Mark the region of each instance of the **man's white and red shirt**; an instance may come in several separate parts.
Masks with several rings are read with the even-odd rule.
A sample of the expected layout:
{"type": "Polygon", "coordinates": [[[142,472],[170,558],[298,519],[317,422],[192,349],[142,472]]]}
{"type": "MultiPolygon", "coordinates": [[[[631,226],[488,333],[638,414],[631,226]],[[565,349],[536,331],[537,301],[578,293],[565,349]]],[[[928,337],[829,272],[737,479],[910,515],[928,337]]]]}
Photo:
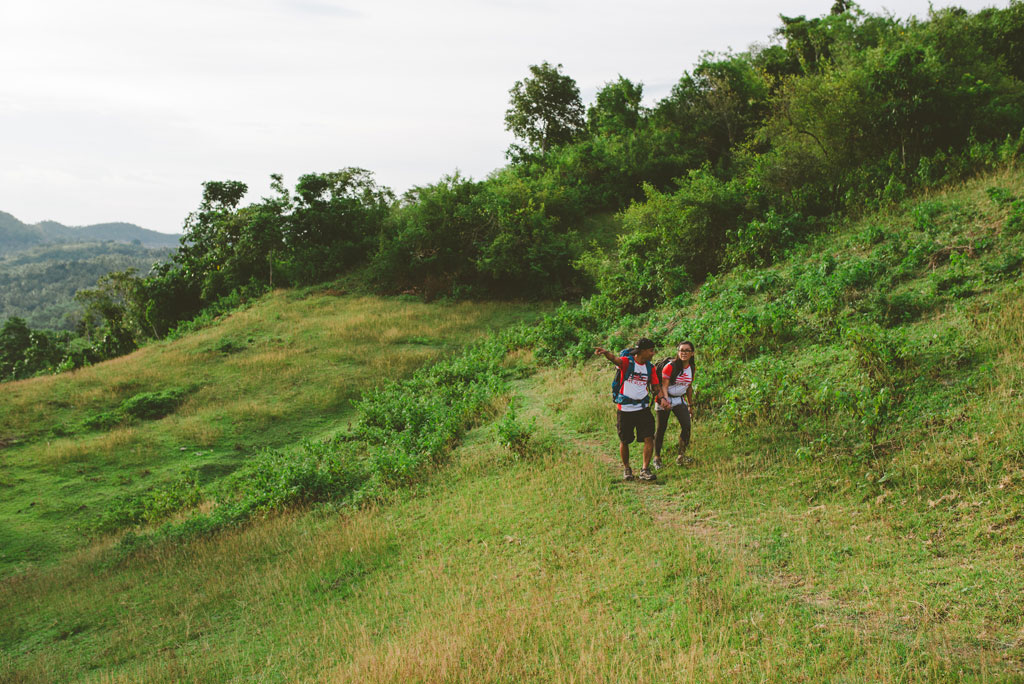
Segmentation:
{"type": "MultiPolygon", "coordinates": [[[[650,381],[656,383],[656,379],[652,380],[648,372],[648,364],[634,363],[634,374],[623,382],[620,390],[621,394],[633,399],[642,400],[648,396],[648,389],[650,381]]],[[[638,403],[636,404],[617,404],[618,410],[625,412],[639,411],[646,408],[646,403],[638,403]]],[[[630,358],[622,356],[618,360],[619,373],[629,373],[630,358]]]]}

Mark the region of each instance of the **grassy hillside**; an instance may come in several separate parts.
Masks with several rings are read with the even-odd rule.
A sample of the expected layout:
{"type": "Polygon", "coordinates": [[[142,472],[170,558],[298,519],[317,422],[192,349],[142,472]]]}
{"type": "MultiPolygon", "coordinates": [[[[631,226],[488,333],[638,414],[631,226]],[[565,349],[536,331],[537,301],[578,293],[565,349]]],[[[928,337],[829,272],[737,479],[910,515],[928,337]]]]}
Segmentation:
{"type": "Polygon", "coordinates": [[[328,433],[351,420],[351,401],[391,377],[402,377],[423,364],[452,353],[472,338],[538,314],[538,308],[518,305],[450,305],[339,296],[329,293],[277,292],[251,307],[181,339],[152,344],[130,355],[70,373],[5,384],[0,409],[0,548],[0,573],[46,559],[83,543],[82,534],[114,500],[181,480],[182,472],[199,486],[234,470],[260,449],[287,446],[328,433]]]}
{"type": "MultiPolygon", "coordinates": [[[[836,229],[768,268],[739,268],[649,314],[618,319],[601,315],[601,303],[566,309],[532,329],[509,359],[539,370],[510,386],[516,409],[468,434],[446,463],[365,508],[328,504],[273,513],[250,525],[128,553],[111,537],[8,576],[0,586],[0,678],[13,681],[381,681],[1024,682],[1024,458],[1024,237],[1011,199],[1024,196],[1023,174],[1004,171],[836,229]],[[647,332],[667,347],[682,339],[695,340],[699,365],[693,467],[668,466],[653,485],[621,482],[605,361],[555,365],[550,357],[582,356],[594,343],[619,344],[647,332]],[[526,429],[530,438],[501,446],[526,429]]],[[[198,333],[77,374],[60,394],[55,377],[13,384],[19,411],[6,410],[2,425],[25,441],[2,452],[8,492],[24,492],[31,477],[53,483],[106,457],[103,473],[180,468],[185,461],[230,468],[233,443],[290,445],[301,436],[324,435],[353,415],[332,413],[347,385],[327,370],[342,362],[336,346],[308,344],[309,354],[284,353],[305,317],[336,300],[280,293],[266,303],[198,333]],[[56,425],[74,425],[138,392],[171,387],[190,392],[175,414],[154,423],[135,423],[101,435],[41,443],[56,425]],[[126,447],[113,446],[110,435],[145,430],[166,441],[151,452],[124,435],[126,447]],[[148,358],[148,372],[164,379],[133,387],[126,369],[148,358]],[[268,387],[291,387],[269,399],[268,387]]],[[[355,312],[387,303],[348,299],[341,317],[362,322],[336,335],[354,341],[390,328],[355,312]]],[[[400,356],[431,330],[429,321],[418,334],[395,324],[383,357],[400,356]]],[[[72,514],[66,508],[38,515],[37,528],[72,514]]],[[[4,526],[19,518],[0,508],[4,526]]]]}

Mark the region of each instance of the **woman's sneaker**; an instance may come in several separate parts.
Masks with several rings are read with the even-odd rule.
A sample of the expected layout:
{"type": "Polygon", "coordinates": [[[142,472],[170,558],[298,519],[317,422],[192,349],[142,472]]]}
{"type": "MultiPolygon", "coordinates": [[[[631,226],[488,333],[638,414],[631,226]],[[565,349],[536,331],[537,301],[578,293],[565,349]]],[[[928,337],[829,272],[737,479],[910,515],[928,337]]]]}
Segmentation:
{"type": "Polygon", "coordinates": [[[632,471],[629,466],[625,466],[624,469],[623,480],[630,481],[634,480],[634,476],[632,471]]]}
{"type": "Polygon", "coordinates": [[[648,469],[644,467],[640,472],[638,476],[640,480],[648,481],[652,481],[656,479],[656,475],[648,469]]]}

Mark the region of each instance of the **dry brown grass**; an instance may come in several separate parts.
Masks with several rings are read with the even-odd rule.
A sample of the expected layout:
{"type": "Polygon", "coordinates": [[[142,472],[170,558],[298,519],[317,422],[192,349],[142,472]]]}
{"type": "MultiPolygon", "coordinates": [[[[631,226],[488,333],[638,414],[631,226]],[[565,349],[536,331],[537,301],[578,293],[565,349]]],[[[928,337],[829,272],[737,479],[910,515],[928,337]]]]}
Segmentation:
{"type": "Polygon", "coordinates": [[[223,428],[216,425],[212,425],[202,416],[194,415],[180,418],[175,430],[181,436],[183,443],[202,448],[213,446],[219,442],[224,432],[223,428]]]}
{"type": "Polygon", "coordinates": [[[72,462],[80,462],[95,459],[101,459],[105,460],[117,453],[126,451],[138,445],[140,437],[139,432],[136,428],[129,426],[115,428],[106,433],[94,437],[82,438],[66,438],[54,440],[43,453],[42,463],[52,466],[72,462]]]}

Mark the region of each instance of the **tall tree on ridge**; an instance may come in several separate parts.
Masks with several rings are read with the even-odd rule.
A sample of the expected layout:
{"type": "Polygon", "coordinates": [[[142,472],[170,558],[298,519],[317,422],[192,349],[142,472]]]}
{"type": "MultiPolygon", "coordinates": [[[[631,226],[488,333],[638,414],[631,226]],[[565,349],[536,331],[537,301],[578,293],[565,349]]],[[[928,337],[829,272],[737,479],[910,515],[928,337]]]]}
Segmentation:
{"type": "Polygon", "coordinates": [[[569,76],[561,73],[562,65],[554,66],[545,61],[540,65],[531,65],[529,69],[532,75],[516,82],[510,91],[510,104],[505,116],[506,129],[526,143],[526,147],[517,144],[511,145],[508,156],[513,158],[525,156],[530,153],[545,153],[554,147],[571,142],[584,130],[584,108],[576,82],[569,76]]]}

